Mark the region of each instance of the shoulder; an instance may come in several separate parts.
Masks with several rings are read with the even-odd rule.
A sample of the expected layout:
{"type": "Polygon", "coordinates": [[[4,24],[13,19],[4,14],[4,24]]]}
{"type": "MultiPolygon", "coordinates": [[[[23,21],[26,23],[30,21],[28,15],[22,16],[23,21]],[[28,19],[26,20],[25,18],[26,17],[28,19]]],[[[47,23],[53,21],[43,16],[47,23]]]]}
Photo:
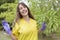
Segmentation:
{"type": "Polygon", "coordinates": [[[29,19],[34,23],[37,23],[37,21],[33,19],[29,19]]]}

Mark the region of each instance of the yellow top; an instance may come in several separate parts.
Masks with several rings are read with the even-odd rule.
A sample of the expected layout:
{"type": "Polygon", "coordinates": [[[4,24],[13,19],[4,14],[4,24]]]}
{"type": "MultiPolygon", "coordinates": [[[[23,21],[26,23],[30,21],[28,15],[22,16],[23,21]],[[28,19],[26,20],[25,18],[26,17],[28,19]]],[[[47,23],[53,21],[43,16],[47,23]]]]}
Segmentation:
{"type": "Polygon", "coordinates": [[[13,28],[12,33],[16,36],[18,40],[38,40],[38,35],[37,26],[37,22],[34,20],[30,18],[30,19],[29,23],[24,20],[25,19],[20,19],[19,25],[17,22],[13,28]]]}

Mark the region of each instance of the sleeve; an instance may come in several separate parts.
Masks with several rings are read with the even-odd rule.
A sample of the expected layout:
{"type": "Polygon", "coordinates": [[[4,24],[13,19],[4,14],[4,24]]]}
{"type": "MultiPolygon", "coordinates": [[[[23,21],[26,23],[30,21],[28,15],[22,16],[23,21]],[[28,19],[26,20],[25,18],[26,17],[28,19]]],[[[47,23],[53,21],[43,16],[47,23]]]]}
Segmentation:
{"type": "Polygon", "coordinates": [[[38,32],[38,24],[36,20],[36,28],[38,32]]]}
{"type": "Polygon", "coordinates": [[[17,38],[19,34],[18,35],[19,26],[16,22],[12,30],[12,34],[16,36],[17,38]]]}
{"type": "Polygon", "coordinates": [[[35,20],[36,26],[37,31],[39,31],[40,28],[38,22],[36,21],[35,20]]]}
{"type": "Polygon", "coordinates": [[[36,19],[34,22],[37,32],[38,30],[38,25],[36,19]]]}

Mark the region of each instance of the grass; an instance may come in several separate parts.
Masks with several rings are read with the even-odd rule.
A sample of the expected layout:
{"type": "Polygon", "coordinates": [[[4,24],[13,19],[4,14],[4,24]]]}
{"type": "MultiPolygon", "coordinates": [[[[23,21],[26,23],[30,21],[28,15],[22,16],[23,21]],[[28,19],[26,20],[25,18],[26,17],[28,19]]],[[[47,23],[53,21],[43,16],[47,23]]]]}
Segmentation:
{"type": "Polygon", "coordinates": [[[0,31],[0,40],[11,40],[11,37],[4,32],[2,31],[0,31]]]}

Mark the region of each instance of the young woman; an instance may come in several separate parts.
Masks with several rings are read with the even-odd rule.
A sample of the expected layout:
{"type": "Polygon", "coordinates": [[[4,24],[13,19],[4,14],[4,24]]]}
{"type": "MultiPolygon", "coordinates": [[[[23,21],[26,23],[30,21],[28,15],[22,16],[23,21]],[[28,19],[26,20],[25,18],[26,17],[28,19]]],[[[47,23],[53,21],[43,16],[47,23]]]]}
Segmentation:
{"type": "Polygon", "coordinates": [[[38,40],[38,36],[37,23],[34,18],[31,14],[29,9],[25,4],[21,2],[21,3],[18,4],[17,9],[17,15],[14,26],[12,30],[12,32],[11,36],[13,40],[38,40]]]}
{"type": "Polygon", "coordinates": [[[10,27],[8,23],[6,23],[8,22],[4,20],[3,19],[2,24],[6,32],[11,36],[12,40],[38,40],[38,32],[45,30],[46,27],[45,22],[43,22],[42,27],[41,29],[40,27],[38,31],[37,27],[37,23],[34,18],[31,14],[29,9],[25,4],[21,2],[21,3],[18,4],[17,8],[17,12],[16,16],[17,14],[15,21],[14,20],[14,25],[11,32],[10,27]]]}

